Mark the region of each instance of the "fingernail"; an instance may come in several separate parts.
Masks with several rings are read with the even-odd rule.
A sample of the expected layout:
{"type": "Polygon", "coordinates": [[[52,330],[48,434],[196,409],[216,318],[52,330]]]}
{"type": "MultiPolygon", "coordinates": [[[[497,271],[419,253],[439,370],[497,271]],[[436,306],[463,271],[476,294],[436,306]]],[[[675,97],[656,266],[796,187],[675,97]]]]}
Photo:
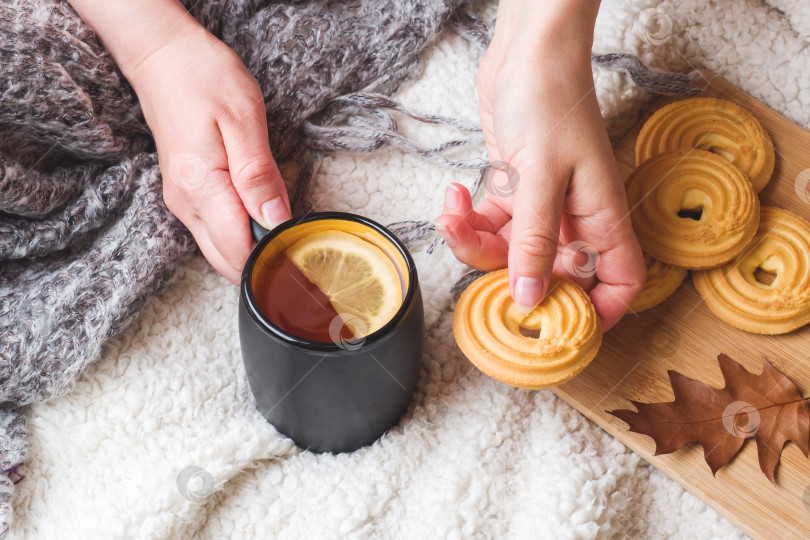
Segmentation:
{"type": "Polygon", "coordinates": [[[437,231],[443,239],[444,239],[448,246],[452,248],[458,246],[458,241],[455,235],[445,224],[439,222],[433,221],[437,231]]]}
{"type": "Polygon", "coordinates": [[[264,203],[261,207],[262,216],[265,222],[263,226],[269,230],[290,218],[283,200],[281,196],[278,196],[264,203]]]}
{"type": "Polygon", "coordinates": [[[518,277],[515,282],[515,292],[514,299],[517,309],[524,313],[530,313],[539,303],[542,292],[542,280],[537,278],[522,277],[518,277]]]}
{"type": "Polygon", "coordinates": [[[461,207],[461,194],[458,187],[453,184],[449,184],[446,190],[445,197],[445,203],[448,209],[453,210],[459,210],[461,207]]]}

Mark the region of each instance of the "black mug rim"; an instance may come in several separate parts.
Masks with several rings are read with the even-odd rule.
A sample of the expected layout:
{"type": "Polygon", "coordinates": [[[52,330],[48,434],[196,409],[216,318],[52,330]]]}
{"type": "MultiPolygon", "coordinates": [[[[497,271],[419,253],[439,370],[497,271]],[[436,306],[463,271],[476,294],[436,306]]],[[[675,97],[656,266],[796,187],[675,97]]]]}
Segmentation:
{"type": "Polygon", "coordinates": [[[312,212],[300,218],[293,218],[278,225],[261,238],[251,252],[245,264],[242,275],[240,291],[250,316],[261,325],[264,330],[288,344],[316,351],[352,352],[352,348],[347,349],[345,345],[332,342],[322,342],[299,337],[285,331],[271,322],[259,308],[251,287],[252,273],[257,259],[267,245],[283,231],[307,222],[329,219],[337,219],[356,222],[368,226],[383,236],[397,248],[406,262],[408,277],[408,288],[398,311],[383,327],[362,338],[361,348],[386,338],[404,317],[413,301],[417,284],[416,266],[411,254],[399,238],[382,225],[371,219],[357,214],[335,211],[325,211],[323,212],[312,212]]]}

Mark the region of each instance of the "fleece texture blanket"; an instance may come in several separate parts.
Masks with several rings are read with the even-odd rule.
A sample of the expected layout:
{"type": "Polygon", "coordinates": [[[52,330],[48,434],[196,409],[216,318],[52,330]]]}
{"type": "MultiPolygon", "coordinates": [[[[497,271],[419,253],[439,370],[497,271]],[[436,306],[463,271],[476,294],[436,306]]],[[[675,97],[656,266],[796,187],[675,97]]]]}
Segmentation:
{"type": "MultiPolygon", "coordinates": [[[[176,281],[149,303],[130,327],[106,343],[100,360],[78,379],[71,392],[61,398],[23,408],[31,441],[28,459],[18,472],[26,477],[16,485],[10,538],[331,538],[346,537],[449,538],[486,537],[538,538],[741,538],[739,530],[548,392],[509,388],[484,376],[467,362],[454,344],[450,325],[454,299],[449,287],[467,270],[441,245],[431,252],[417,246],[413,250],[424,288],[427,333],[426,352],[414,402],[401,423],[373,445],[347,455],[317,455],[297,449],[257,414],[241,362],[236,323],[236,289],[216,274],[198,254],[184,257],[176,281]]],[[[807,8],[798,1],[726,0],[604,0],[596,27],[595,51],[635,53],[650,65],[669,70],[711,69],[801,125],[810,128],[810,93],[807,8]]],[[[329,154],[322,160],[312,184],[314,208],[360,212],[383,223],[438,216],[445,186],[453,180],[472,185],[479,175],[437,165],[412,154],[388,148],[369,155],[329,154]]],[[[449,28],[423,56],[424,74],[398,91],[397,99],[416,109],[477,122],[475,75],[481,50],[449,28]]],[[[598,96],[609,133],[616,141],[636,120],[651,98],[620,73],[594,68],[598,96]]],[[[449,128],[402,121],[402,131],[427,145],[454,135],[449,128]]],[[[475,6],[489,23],[495,15],[495,3],[483,0],[475,6]]],[[[468,158],[484,155],[481,146],[469,149],[468,158]]],[[[282,172],[291,179],[298,173],[292,166],[282,172]]]]}

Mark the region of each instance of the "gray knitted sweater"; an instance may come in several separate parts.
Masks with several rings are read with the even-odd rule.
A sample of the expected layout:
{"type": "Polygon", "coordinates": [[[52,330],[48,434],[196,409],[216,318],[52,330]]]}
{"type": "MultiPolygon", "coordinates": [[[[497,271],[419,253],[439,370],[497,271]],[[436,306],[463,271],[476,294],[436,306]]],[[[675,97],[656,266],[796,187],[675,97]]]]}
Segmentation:
{"type": "MultiPolygon", "coordinates": [[[[190,234],[164,207],[154,143],[131,88],[93,34],[64,0],[5,0],[0,5],[0,537],[5,536],[12,515],[11,502],[14,483],[20,481],[28,442],[22,406],[64,394],[87,365],[98,357],[104,340],[127,325],[150,297],[170,281],[180,256],[194,247],[190,234]]],[[[192,15],[236,52],[257,79],[265,97],[271,147],[277,160],[301,159],[303,166],[291,200],[299,213],[310,208],[307,186],[320,154],[333,150],[370,151],[393,144],[457,167],[485,168],[484,159],[455,162],[445,159],[443,151],[480,138],[479,127],[407,110],[385,97],[419,69],[419,54],[448,21],[485,48],[489,29],[463,9],[462,0],[365,0],[357,3],[326,0],[186,0],[192,15]],[[419,147],[398,133],[391,109],[423,121],[448,123],[467,133],[467,137],[430,148],[419,147]]],[[[633,56],[595,55],[594,62],[629,71],[636,82],[654,91],[690,92],[688,78],[649,73],[633,56]]],[[[414,221],[389,225],[408,243],[437,237],[429,223],[414,221]]]]}

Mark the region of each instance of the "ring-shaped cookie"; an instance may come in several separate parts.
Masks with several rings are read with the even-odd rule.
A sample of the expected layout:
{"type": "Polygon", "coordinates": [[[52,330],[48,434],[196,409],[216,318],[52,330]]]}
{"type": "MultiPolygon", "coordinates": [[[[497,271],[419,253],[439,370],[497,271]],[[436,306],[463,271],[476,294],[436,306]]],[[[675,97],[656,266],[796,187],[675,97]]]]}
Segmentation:
{"type": "Polygon", "coordinates": [[[730,260],[741,251],[755,233],[759,220],[759,200],[750,183],[741,171],[725,159],[707,151],[693,149],[686,151],[674,151],[660,154],[644,162],[631,173],[625,184],[633,227],[644,252],[668,264],[691,269],[704,269],[718,266],[730,260]]]}
{"type": "Polygon", "coordinates": [[[756,192],[760,192],[769,181],[773,173],[775,157],[773,144],[769,135],[752,113],[732,102],[715,98],[696,97],[673,102],[656,111],[645,123],[638,136],[635,149],[636,166],[658,154],[669,151],[696,148],[711,151],[729,160],[749,178],[756,192]]]}
{"type": "Polygon", "coordinates": [[[810,222],[786,209],[762,206],[759,229],[752,240],[734,260],[718,268],[693,273],[694,284],[709,308],[720,319],[735,327],[752,333],[772,335],[787,333],[810,323],[810,222]],[[773,279],[769,284],[759,276],[762,271],[773,279]]]}
{"type": "Polygon", "coordinates": [[[525,315],[515,305],[510,296],[507,269],[486,273],[470,284],[458,300],[454,313],[453,328],[455,338],[461,350],[474,365],[490,377],[513,386],[531,389],[542,389],[562,384],[581,372],[596,355],[602,340],[601,322],[587,294],[569,278],[554,274],[546,298],[531,312],[525,315]]]}
{"type": "Polygon", "coordinates": [[[652,308],[663,302],[676,291],[688,274],[686,269],[666,264],[644,253],[646,272],[646,280],[644,288],[636,299],[631,303],[628,313],[638,313],[652,308]]]}

